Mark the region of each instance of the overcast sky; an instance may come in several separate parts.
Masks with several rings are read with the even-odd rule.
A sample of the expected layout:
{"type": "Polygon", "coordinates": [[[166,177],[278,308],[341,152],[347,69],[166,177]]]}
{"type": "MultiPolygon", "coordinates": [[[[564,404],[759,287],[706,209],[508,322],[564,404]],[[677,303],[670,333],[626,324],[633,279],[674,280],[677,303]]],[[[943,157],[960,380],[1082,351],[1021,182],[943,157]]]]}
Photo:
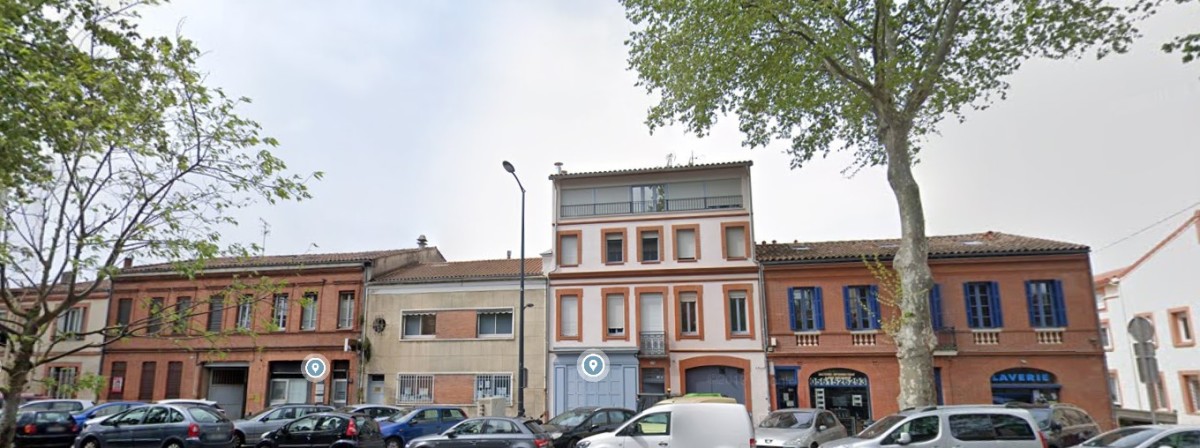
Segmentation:
{"type": "MultiPolygon", "coordinates": [[[[898,236],[897,208],[881,168],[866,170],[849,179],[840,173],[850,159],[839,154],[792,171],[781,148],[743,149],[733,119],[720,124],[710,137],[696,138],[675,127],[649,134],[643,119],[653,101],[627,69],[625,42],[630,26],[616,1],[297,2],[293,1],[176,0],[169,5],[143,10],[145,32],[172,35],[178,28],[207,52],[200,63],[211,84],[255,101],[243,111],[283,144],[277,153],[299,172],[325,171],[325,180],[311,185],[314,200],[249,210],[241,214],[242,225],[224,232],[228,241],[262,241],[260,218],[270,223],[269,254],[411,248],[422,233],[451,260],[499,258],[519,249],[519,190],[500,162],[511,160],[528,190],[528,255],[551,248],[551,175],[554,161],[575,172],[664,165],[668,154],[705,163],[752,159],[756,240],[792,241],[885,238],[898,236]]],[[[1200,25],[1200,4],[1169,9],[1141,26],[1147,35],[1129,54],[1100,61],[1032,61],[1012,78],[1008,100],[970,116],[964,125],[951,121],[927,145],[918,169],[930,235],[998,231],[1083,243],[1098,250],[1200,200],[1200,62],[1187,65],[1157,49],[1165,39],[1200,25]]],[[[1120,244],[1094,253],[1095,272],[1130,263],[1189,215],[1190,211],[1120,244]]]]}

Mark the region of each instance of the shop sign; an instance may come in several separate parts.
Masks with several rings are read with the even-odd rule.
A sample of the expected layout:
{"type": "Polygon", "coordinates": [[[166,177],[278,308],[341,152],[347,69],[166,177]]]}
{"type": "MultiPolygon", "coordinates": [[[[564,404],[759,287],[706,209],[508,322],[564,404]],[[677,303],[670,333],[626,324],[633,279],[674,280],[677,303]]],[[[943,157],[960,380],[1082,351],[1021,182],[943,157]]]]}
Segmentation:
{"type": "Polygon", "coordinates": [[[1055,381],[1053,375],[1047,372],[1036,370],[1010,370],[994,374],[991,379],[992,383],[1029,384],[1053,384],[1055,381]]]}
{"type": "Polygon", "coordinates": [[[856,372],[844,370],[830,370],[815,373],[810,379],[810,386],[817,387],[868,387],[868,378],[864,375],[856,372]]]}

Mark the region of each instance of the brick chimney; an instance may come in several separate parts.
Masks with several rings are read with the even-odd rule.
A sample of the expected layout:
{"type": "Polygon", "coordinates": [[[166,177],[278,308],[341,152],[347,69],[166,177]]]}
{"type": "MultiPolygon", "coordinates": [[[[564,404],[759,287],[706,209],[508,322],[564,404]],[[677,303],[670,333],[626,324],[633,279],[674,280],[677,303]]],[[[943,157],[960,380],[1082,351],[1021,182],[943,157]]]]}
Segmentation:
{"type": "Polygon", "coordinates": [[[128,269],[133,267],[134,259],[132,256],[128,256],[124,258],[123,263],[123,267],[124,269],[128,269]]]}

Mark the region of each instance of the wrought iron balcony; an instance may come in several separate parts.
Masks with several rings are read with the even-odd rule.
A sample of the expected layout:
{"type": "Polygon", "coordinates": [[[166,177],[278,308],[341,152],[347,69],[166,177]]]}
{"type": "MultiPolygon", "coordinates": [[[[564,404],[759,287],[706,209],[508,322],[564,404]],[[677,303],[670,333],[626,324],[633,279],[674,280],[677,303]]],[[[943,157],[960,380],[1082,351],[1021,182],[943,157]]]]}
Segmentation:
{"type": "Polygon", "coordinates": [[[954,327],[935,328],[934,330],[937,340],[937,344],[935,348],[935,352],[958,352],[957,334],[954,327]]]}
{"type": "Polygon", "coordinates": [[[644,357],[663,357],[667,356],[667,344],[664,332],[641,332],[639,336],[639,356],[644,357]]]}
{"type": "Polygon", "coordinates": [[[692,198],[664,199],[649,201],[630,201],[565,205],[561,205],[561,217],[573,217],[646,213],[655,213],[698,210],[743,208],[743,198],[740,194],[731,196],[716,196],[692,198]]]}

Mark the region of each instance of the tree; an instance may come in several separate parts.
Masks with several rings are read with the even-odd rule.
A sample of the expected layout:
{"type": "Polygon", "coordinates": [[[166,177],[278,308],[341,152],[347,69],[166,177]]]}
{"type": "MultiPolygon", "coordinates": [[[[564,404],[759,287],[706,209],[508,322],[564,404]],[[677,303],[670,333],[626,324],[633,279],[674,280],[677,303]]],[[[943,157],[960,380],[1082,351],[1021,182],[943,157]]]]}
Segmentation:
{"type": "MultiPolygon", "coordinates": [[[[9,170],[0,174],[0,191],[8,192],[0,202],[0,295],[5,313],[0,324],[10,352],[2,369],[9,376],[0,389],[4,396],[4,411],[0,426],[0,446],[12,445],[17,406],[35,368],[74,350],[136,335],[148,336],[145,328],[194,314],[189,310],[160,310],[153,321],[102,329],[98,342],[69,343],[77,335],[52,331],[61,315],[104,286],[119,270],[116,264],[127,256],[175,261],[180,275],[194,275],[203,269],[205,261],[219,255],[249,255],[255,248],[221,243],[220,227],[236,223],[232,212],[248,205],[310,198],[305,183],[322,175],[301,176],[289,172],[284,162],[270,152],[279,143],[260,134],[260,125],[237,114],[237,108],[249,100],[229,97],[220,89],[208,87],[195,65],[200,53],[187,38],[142,37],[135,26],[137,3],[96,0],[49,0],[0,2],[0,163],[9,170]]],[[[219,334],[184,331],[178,336],[214,340],[219,334]]]]}
{"type": "MultiPolygon", "coordinates": [[[[1161,49],[1167,53],[1173,53],[1178,52],[1183,63],[1190,63],[1200,58],[1200,32],[1196,32],[1175,37],[1162,45],[1161,49]]],[[[1142,18],[1146,18],[1155,14],[1159,11],[1167,0],[1138,0],[1134,5],[1130,7],[1130,12],[1142,18]]],[[[1187,3],[1195,0],[1174,0],[1174,3],[1181,4],[1187,3]]]]}
{"type": "Polygon", "coordinates": [[[1100,54],[1125,50],[1135,33],[1125,11],[1099,0],[1054,0],[1046,2],[1015,0],[819,0],[803,2],[784,0],[623,0],[628,19],[636,26],[628,41],[630,66],[639,74],[639,84],[661,98],[648,112],[650,130],[680,122],[691,132],[703,137],[720,117],[736,114],[745,147],[762,147],[774,140],[787,140],[792,168],[799,168],[816,156],[839,150],[851,150],[856,160],[850,170],[884,165],[901,220],[901,244],[893,260],[902,287],[898,305],[902,317],[894,336],[900,368],[900,408],[935,403],[931,356],[936,342],[930,323],[927,296],[933,283],[928,265],[924,213],[918,184],[912,172],[921,144],[947,116],[963,119],[964,109],[982,109],[1005,95],[1007,78],[1027,59],[1080,57],[1088,48],[1100,48],[1100,54]]]}

